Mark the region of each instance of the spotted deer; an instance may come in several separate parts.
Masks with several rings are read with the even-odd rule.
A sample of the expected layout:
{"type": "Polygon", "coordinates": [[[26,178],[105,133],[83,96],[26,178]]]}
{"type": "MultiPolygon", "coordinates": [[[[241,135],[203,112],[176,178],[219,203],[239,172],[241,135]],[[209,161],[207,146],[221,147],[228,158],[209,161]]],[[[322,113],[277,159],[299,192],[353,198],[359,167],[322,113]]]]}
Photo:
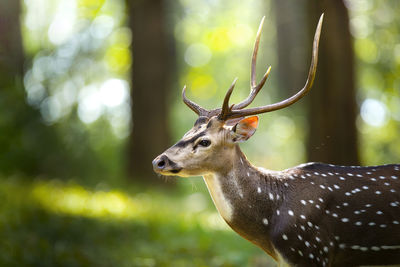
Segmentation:
{"type": "Polygon", "coordinates": [[[305,86],[293,96],[280,102],[260,107],[246,108],[254,99],[264,84],[270,72],[270,67],[259,83],[256,83],[256,62],[263,20],[260,25],[253,50],[251,69],[251,90],[249,96],[238,104],[229,105],[229,101],[236,79],[232,84],[226,94],[221,108],[207,110],[187,98],[184,86],[182,94],[184,103],[199,116],[192,129],[187,132],[181,140],[153,160],[153,169],[161,175],[176,175],[184,177],[202,175],[215,205],[220,214],[229,226],[240,235],[261,248],[276,260],[280,266],[335,266],[384,265],[400,263],[400,164],[367,167],[353,166],[340,166],[318,163],[307,163],[282,171],[273,171],[253,166],[242,152],[238,144],[250,138],[256,131],[258,124],[258,117],[254,115],[285,108],[302,98],[311,88],[316,72],[320,34],[323,20],[323,14],[319,21],[314,37],[311,64],[305,86]]]}

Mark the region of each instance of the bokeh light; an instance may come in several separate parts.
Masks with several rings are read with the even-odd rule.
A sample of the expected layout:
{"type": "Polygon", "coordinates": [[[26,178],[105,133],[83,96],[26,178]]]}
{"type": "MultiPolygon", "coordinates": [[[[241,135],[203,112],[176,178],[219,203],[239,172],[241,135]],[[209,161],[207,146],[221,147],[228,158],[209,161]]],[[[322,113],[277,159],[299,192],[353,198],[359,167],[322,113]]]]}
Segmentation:
{"type": "Polygon", "coordinates": [[[379,127],[383,126],[387,121],[387,114],[385,105],[381,102],[375,99],[367,99],[362,103],[361,110],[361,116],[365,122],[372,126],[379,127]]]}
{"type": "Polygon", "coordinates": [[[193,67],[198,67],[202,66],[206,64],[211,60],[212,54],[210,50],[207,45],[196,43],[198,44],[193,44],[189,46],[186,50],[185,55],[185,59],[186,63],[193,67]]]}

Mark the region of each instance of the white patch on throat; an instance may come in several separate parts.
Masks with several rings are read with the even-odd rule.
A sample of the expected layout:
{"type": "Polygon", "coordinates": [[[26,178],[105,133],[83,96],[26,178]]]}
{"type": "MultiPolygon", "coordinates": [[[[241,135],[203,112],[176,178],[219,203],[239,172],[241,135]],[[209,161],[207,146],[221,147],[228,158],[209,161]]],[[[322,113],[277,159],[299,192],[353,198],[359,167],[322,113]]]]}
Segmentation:
{"type": "Polygon", "coordinates": [[[206,184],[213,201],[218,211],[222,217],[225,221],[229,222],[232,220],[233,212],[233,207],[228,199],[224,196],[218,176],[214,174],[207,174],[209,175],[204,175],[203,178],[206,184]]]}

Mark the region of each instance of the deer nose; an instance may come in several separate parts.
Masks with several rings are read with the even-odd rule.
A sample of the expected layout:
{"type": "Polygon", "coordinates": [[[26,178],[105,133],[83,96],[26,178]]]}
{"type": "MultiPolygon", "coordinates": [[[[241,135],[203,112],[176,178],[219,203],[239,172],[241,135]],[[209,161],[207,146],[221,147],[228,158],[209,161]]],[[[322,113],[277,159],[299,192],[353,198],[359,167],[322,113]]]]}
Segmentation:
{"type": "Polygon", "coordinates": [[[152,162],[153,167],[154,171],[157,171],[164,170],[168,165],[169,160],[167,156],[163,154],[154,159],[152,162]]]}

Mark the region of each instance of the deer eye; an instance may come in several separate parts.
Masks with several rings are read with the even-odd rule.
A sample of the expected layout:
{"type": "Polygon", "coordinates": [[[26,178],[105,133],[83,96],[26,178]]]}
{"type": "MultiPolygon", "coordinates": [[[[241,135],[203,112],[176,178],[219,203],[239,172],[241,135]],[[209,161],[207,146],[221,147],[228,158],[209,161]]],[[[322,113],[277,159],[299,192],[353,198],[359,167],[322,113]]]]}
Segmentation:
{"type": "Polygon", "coordinates": [[[206,139],[202,140],[198,143],[200,146],[207,147],[211,144],[211,141],[206,139]]]}

